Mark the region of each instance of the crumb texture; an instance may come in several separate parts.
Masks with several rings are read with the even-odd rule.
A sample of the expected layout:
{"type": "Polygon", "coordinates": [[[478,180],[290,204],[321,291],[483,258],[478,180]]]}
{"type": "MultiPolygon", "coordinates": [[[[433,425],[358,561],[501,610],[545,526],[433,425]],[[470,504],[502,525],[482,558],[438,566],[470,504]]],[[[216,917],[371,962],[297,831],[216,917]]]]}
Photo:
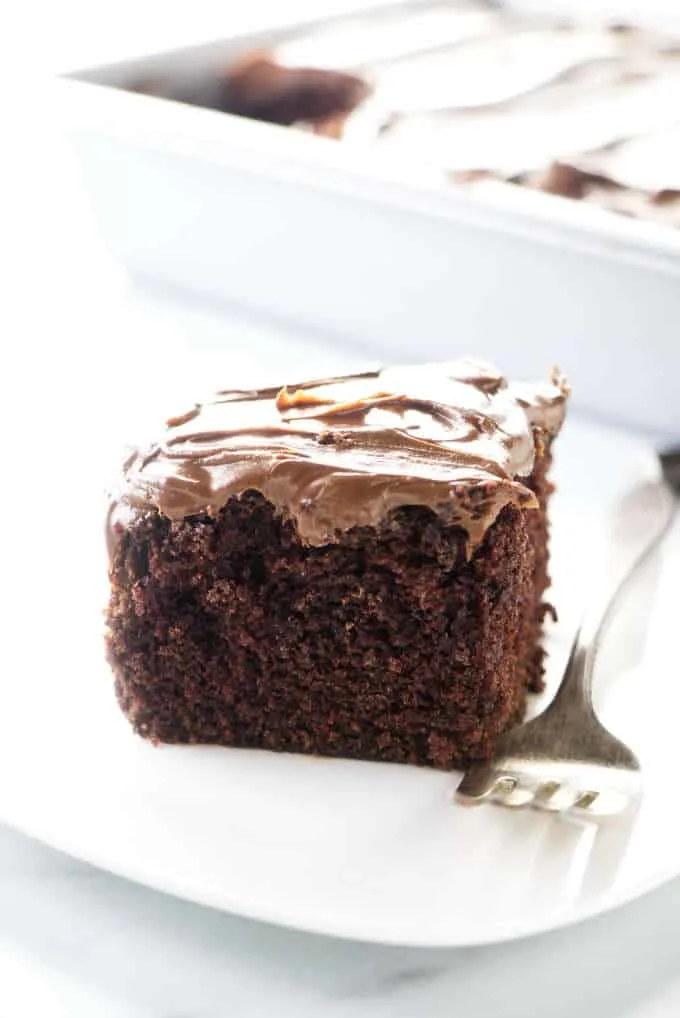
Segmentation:
{"type": "Polygon", "coordinates": [[[174,521],[154,510],[140,512],[118,541],[112,561],[107,641],[118,703],[138,734],[155,742],[209,743],[452,768],[489,757],[498,733],[522,718],[528,690],[541,688],[543,595],[547,584],[547,454],[540,456],[530,483],[540,502],[539,510],[506,506],[468,561],[465,533],[425,507],[403,507],[391,512],[380,527],[355,527],[330,546],[303,546],[292,523],[281,518],[263,496],[252,490],[231,499],[214,515],[200,514],[174,521]]]}

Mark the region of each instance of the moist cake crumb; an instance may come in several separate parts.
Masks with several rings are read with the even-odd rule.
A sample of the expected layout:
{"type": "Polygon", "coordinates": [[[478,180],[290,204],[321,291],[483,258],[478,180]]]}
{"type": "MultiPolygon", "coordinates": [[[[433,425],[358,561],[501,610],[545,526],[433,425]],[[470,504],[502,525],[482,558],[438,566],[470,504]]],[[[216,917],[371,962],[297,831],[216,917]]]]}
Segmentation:
{"type": "Polygon", "coordinates": [[[499,734],[522,718],[528,691],[542,688],[542,631],[548,575],[548,477],[552,442],[562,423],[568,389],[561,378],[535,386],[512,386],[489,366],[463,361],[255,391],[223,392],[171,420],[161,440],[127,459],[109,514],[110,578],[107,643],[119,705],[137,733],[154,742],[215,744],[451,768],[488,758],[499,734]]]}

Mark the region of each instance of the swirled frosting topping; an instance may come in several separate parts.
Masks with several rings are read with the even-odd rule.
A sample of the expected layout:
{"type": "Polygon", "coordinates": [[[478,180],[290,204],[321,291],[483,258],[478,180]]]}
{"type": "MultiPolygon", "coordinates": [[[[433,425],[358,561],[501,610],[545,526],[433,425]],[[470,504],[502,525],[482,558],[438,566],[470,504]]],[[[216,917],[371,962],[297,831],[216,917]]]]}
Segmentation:
{"type": "Polygon", "coordinates": [[[680,55],[677,9],[639,3],[630,24],[622,23],[611,4],[575,5],[573,17],[566,19],[550,5],[518,5],[467,0],[433,1],[410,9],[369,11],[302,32],[278,46],[275,58],[292,69],[301,65],[361,74],[373,85],[372,91],[343,124],[342,134],[350,143],[369,142],[389,151],[395,160],[411,152],[463,185],[487,189],[500,180],[584,200],[613,210],[679,227],[680,223],[680,55]]]}
{"type": "Polygon", "coordinates": [[[556,434],[564,417],[568,386],[556,372],[549,383],[513,385],[487,364],[465,360],[444,364],[390,369],[275,388],[221,391],[168,421],[162,438],[145,449],[137,449],[126,461],[110,513],[110,536],[115,538],[140,512],[157,511],[174,520],[203,513],[215,514],[230,497],[255,489],[268,499],[282,515],[293,520],[301,540],[310,545],[329,544],[353,526],[377,526],[391,510],[407,505],[427,506],[465,529],[473,549],[505,505],[536,506],[534,495],[524,482],[532,472],[540,433],[556,434]]]}

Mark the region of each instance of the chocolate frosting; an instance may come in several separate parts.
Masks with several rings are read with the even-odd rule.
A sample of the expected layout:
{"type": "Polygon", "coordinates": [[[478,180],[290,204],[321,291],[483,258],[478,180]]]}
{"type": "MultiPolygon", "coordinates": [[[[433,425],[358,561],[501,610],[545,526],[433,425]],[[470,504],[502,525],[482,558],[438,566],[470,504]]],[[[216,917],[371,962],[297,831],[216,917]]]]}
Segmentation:
{"type": "Polygon", "coordinates": [[[448,364],[396,368],[275,388],[222,391],[168,421],[163,436],[147,448],[135,450],[127,460],[109,512],[109,538],[113,548],[119,535],[141,513],[155,510],[174,520],[204,513],[215,514],[230,497],[254,489],[266,497],[283,516],[292,519],[303,543],[319,546],[335,541],[342,532],[359,525],[377,526],[391,510],[407,505],[429,506],[466,530],[472,550],[505,505],[536,506],[535,496],[523,482],[532,472],[537,444],[544,434],[556,434],[563,422],[568,386],[555,371],[552,382],[509,386],[504,377],[488,365],[463,359],[448,364]]]}
{"type": "Polygon", "coordinates": [[[277,58],[293,67],[302,59],[315,66],[357,71],[373,82],[373,93],[344,124],[344,136],[353,142],[369,140],[398,154],[413,151],[464,185],[485,186],[483,181],[499,179],[581,199],[632,215],[680,225],[680,48],[675,37],[640,26],[624,27],[595,17],[570,21],[471,0],[458,0],[454,3],[424,5],[413,11],[368,13],[316,31],[305,32],[279,46],[277,58]],[[566,190],[556,187],[555,165],[570,168],[566,190]]]}

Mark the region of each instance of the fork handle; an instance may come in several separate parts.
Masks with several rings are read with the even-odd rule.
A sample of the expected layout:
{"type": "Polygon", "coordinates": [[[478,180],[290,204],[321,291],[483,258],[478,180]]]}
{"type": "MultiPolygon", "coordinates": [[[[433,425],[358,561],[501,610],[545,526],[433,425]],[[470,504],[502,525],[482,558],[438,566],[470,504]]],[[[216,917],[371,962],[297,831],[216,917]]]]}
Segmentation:
{"type": "Polygon", "coordinates": [[[572,646],[568,662],[562,679],[548,710],[552,712],[562,712],[591,703],[593,670],[600,641],[612,617],[620,596],[630,578],[665,534],[673,518],[676,505],[673,491],[661,479],[640,484],[619,503],[612,525],[612,537],[611,548],[613,560],[604,572],[604,582],[597,595],[593,597],[583,617],[572,646]]]}

